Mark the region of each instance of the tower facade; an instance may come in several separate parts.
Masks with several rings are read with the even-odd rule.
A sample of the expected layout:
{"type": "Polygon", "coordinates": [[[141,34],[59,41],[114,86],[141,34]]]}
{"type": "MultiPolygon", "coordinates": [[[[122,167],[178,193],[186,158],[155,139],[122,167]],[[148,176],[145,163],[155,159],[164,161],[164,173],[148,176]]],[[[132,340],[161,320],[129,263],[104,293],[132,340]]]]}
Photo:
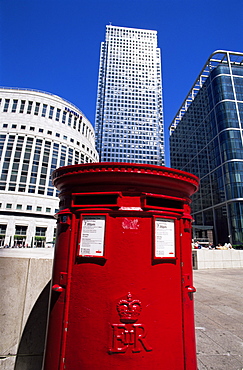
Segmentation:
{"type": "Polygon", "coordinates": [[[106,41],[101,43],[99,74],[96,110],[96,121],[95,125],[96,137],[96,148],[100,156],[100,162],[110,162],[145,163],[157,165],[164,165],[164,142],[163,119],[162,91],[160,50],[157,46],[157,31],[121,27],[109,25],[106,28],[106,41]]]}
{"type": "Polygon", "coordinates": [[[193,86],[176,115],[170,127],[170,148],[171,166],[175,168],[193,173],[200,178],[200,190],[193,197],[192,207],[195,226],[202,234],[204,230],[214,230],[214,243],[221,243],[230,242],[235,245],[243,245],[243,139],[242,133],[243,125],[243,53],[224,51],[219,50],[213,53],[207,61],[193,86]]]}
{"type": "Polygon", "coordinates": [[[0,88],[0,196],[0,247],[5,245],[16,246],[43,247],[49,242],[51,246],[55,238],[56,221],[53,216],[58,211],[59,205],[58,193],[52,183],[51,174],[57,167],[83,163],[98,162],[98,155],[95,149],[95,139],[94,130],[90,122],[78,108],[69,102],[55,95],[33,90],[0,88]]]}

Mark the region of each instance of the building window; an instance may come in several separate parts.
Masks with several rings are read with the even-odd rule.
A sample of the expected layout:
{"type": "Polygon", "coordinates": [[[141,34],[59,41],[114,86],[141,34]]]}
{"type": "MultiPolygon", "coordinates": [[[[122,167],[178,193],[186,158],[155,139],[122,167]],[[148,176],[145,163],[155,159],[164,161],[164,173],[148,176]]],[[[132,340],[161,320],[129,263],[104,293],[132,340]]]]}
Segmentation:
{"type": "Polygon", "coordinates": [[[43,227],[36,227],[35,240],[35,246],[38,247],[45,247],[46,235],[46,231],[47,229],[43,227]]]}
{"type": "Polygon", "coordinates": [[[41,206],[37,206],[36,209],[37,212],[41,212],[42,211],[42,207],[41,206]]]}
{"type": "Polygon", "coordinates": [[[34,115],[38,115],[40,106],[40,103],[36,102],[35,110],[34,115]]]}
{"type": "Polygon", "coordinates": [[[41,128],[39,128],[39,132],[42,133],[45,131],[41,128]]]}
{"type": "Polygon", "coordinates": [[[16,209],[21,210],[22,209],[22,205],[21,204],[17,204],[16,207],[16,209]]]}
{"type": "Polygon", "coordinates": [[[52,119],[53,118],[54,108],[53,106],[50,106],[49,115],[49,119],[52,119]]]}
{"type": "Polygon", "coordinates": [[[47,207],[46,208],[46,212],[50,213],[51,212],[51,208],[47,207]]]}
{"type": "Polygon", "coordinates": [[[23,113],[24,111],[25,104],[25,100],[21,100],[20,110],[19,113],[23,113]]]}
{"type": "Polygon", "coordinates": [[[47,134],[52,135],[52,131],[49,130],[48,129],[47,134]]]}
{"type": "Polygon", "coordinates": [[[59,165],[62,166],[66,165],[65,164],[66,158],[66,153],[67,149],[66,146],[62,145],[61,148],[61,154],[60,161],[59,165]]]}
{"type": "Polygon", "coordinates": [[[33,185],[29,185],[28,193],[35,193],[35,186],[33,185]]]}
{"type": "Polygon", "coordinates": [[[32,107],[33,103],[33,101],[29,101],[28,104],[27,110],[27,114],[31,114],[32,107]]]}
{"type": "Polygon", "coordinates": [[[45,117],[46,116],[47,106],[46,104],[43,104],[42,113],[42,117],[45,117]]]}
{"type": "Polygon", "coordinates": [[[72,118],[71,112],[70,114],[69,112],[68,125],[69,126],[71,126],[72,118]]]}
{"type": "Polygon", "coordinates": [[[56,121],[59,121],[60,117],[60,115],[61,109],[57,108],[56,117],[56,121]]]}
{"type": "Polygon", "coordinates": [[[26,126],[25,125],[21,125],[21,129],[26,129],[26,126]]]}
{"type": "Polygon", "coordinates": [[[77,117],[74,117],[74,119],[73,128],[76,129],[77,123],[77,117]]]}
{"type": "Polygon", "coordinates": [[[30,131],[35,131],[35,127],[31,126],[30,129],[30,131]]]}
{"type": "Polygon", "coordinates": [[[6,233],[6,231],[7,225],[0,225],[0,235],[1,233],[0,237],[2,235],[3,237],[6,233]]]}
{"type": "Polygon", "coordinates": [[[12,208],[12,204],[8,203],[7,202],[6,207],[7,209],[11,209],[12,208]]]}
{"type": "Polygon", "coordinates": [[[45,193],[45,188],[40,186],[38,189],[38,194],[44,195],[45,193]]]}
{"type": "Polygon", "coordinates": [[[48,230],[44,227],[36,227],[36,231],[35,235],[37,236],[41,236],[45,237],[46,234],[46,230],[48,230]]]}
{"type": "Polygon", "coordinates": [[[3,124],[3,128],[7,128],[8,126],[8,124],[3,124]]]}
{"type": "Polygon", "coordinates": [[[17,126],[18,125],[14,124],[13,123],[12,128],[17,128],[17,126]]]}
{"type": "Polygon", "coordinates": [[[48,188],[47,193],[48,196],[53,196],[54,190],[52,188],[48,188]]]}
{"type": "Polygon", "coordinates": [[[27,205],[26,208],[26,210],[30,210],[28,211],[32,210],[32,206],[31,205],[27,205]]]}
{"type": "Polygon", "coordinates": [[[14,98],[12,108],[12,113],[15,113],[16,112],[18,100],[15,100],[14,98]]]}
{"type": "Polygon", "coordinates": [[[66,111],[63,111],[62,122],[64,125],[66,121],[66,117],[67,113],[66,111]]]}
{"type": "Polygon", "coordinates": [[[15,227],[15,235],[19,235],[26,236],[27,232],[27,226],[17,225],[15,227]]]}
{"type": "Polygon", "coordinates": [[[78,128],[79,133],[81,129],[82,117],[79,119],[78,128]]]}
{"type": "Polygon", "coordinates": [[[3,112],[7,112],[8,110],[10,99],[5,99],[5,103],[3,112]]]}

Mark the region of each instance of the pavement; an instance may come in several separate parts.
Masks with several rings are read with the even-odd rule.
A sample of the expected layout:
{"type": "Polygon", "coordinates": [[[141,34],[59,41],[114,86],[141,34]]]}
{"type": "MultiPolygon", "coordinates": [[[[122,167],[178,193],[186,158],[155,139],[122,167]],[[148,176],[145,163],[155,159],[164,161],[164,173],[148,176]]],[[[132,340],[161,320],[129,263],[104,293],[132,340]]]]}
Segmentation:
{"type": "Polygon", "coordinates": [[[193,270],[194,280],[194,285],[198,291],[194,294],[195,312],[195,319],[197,346],[197,358],[199,370],[243,370],[243,268],[237,268],[233,269],[215,269],[193,270]]]}
{"type": "MultiPolygon", "coordinates": [[[[198,370],[243,370],[243,268],[228,268],[222,269],[216,268],[212,269],[193,270],[194,285],[198,291],[194,294],[195,312],[195,319],[197,346],[197,352],[198,370]]],[[[37,248],[35,249],[0,249],[0,257],[18,257],[18,264],[21,265],[20,257],[31,257],[49,259],[53,259],[53,248],[37,248]]],[[[51,275],[51,267],[48,267],[47,276],[51,275]]],[[[24,273],[28,278],[30,280],[28,273],[24,273]]]]}

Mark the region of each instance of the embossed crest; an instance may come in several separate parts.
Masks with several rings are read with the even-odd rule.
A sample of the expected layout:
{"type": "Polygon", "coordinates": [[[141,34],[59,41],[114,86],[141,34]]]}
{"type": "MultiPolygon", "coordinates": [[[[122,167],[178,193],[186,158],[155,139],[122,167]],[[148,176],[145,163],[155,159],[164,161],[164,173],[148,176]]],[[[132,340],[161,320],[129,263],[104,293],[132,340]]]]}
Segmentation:
{"type": "Polygon", "coordinates": [[[139,316],[142,309],[142,305],[140,301],[136,299],[132,299],[132,294],[129,292],[127,296],[127,299],[123,299],[118,302],[117,306],[117,310],[120,317],[120,321],[124,323],[133,323],[137,321],[139,316]]]}
{"type": "Polygon", "coordinates": [[[142,308],[141,301],[137,299],[133,299],[132,295],[129,291],[126,299],[122,299],[118,302],[116,306],[120,319],[121,323],[111,325],[112,329],[112,344],[108,352],[110,354],[123,353],[125,354],[130,347],[133,353],[139,353],[143,349],[147,352],[152,351],[152,347],[147,343],[146,337],[147,333],[143,324],[136,323],[141,312],[142,308]]]}

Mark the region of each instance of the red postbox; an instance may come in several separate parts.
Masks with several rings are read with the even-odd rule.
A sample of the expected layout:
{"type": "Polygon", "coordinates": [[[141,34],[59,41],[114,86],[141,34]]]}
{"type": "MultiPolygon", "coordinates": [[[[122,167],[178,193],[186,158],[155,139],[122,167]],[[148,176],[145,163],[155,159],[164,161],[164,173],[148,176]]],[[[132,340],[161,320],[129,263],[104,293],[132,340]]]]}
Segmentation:
{"type": "Polygon", "coordinates": [[[44,370],[68,369],[66,370],[134,369],[197,370],[196,357],[193,299],[192,267],[190,197],[198,189],[198,179],[193,175],[170,168],[141,164],[103,163],[94,163],[58,168],[53,174],[54,185],[60,190],[60,210],[58,214],[58,225],[53,274],[52,294],[44,370]]]}

